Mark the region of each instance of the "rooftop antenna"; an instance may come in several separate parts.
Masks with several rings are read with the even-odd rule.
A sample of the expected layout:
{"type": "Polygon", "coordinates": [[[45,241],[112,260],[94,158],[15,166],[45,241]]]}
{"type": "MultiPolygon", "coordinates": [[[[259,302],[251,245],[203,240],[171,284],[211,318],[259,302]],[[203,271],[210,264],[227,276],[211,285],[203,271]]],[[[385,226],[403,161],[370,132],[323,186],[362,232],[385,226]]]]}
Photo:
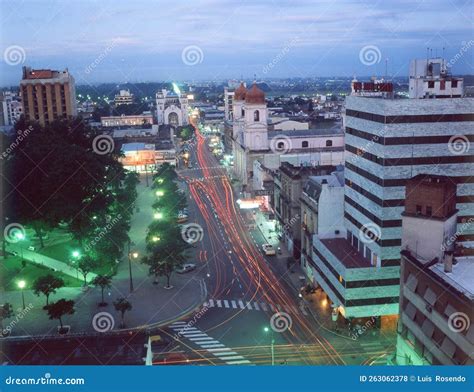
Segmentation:
{"type": "Polygon", "coordinates": [[[385,80],[388,80],[388,58],[386,58],[385,61],[385,80]]]}
{"type": "Polygon", "coordinates": [[[256,85],[257,80],[256,73],[254,73],[254,82],[256,85]]]}

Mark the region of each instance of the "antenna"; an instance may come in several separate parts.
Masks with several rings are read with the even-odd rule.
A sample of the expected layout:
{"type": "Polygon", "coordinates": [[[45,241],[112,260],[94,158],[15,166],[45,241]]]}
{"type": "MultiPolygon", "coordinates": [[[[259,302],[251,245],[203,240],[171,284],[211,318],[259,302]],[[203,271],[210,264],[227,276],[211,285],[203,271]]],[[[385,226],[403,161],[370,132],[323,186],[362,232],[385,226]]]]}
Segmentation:
{"type": "Polygon", "coordinates": [[[385,61],[385,80],[388,80],[388,58],[386,58],[385,61]]]}

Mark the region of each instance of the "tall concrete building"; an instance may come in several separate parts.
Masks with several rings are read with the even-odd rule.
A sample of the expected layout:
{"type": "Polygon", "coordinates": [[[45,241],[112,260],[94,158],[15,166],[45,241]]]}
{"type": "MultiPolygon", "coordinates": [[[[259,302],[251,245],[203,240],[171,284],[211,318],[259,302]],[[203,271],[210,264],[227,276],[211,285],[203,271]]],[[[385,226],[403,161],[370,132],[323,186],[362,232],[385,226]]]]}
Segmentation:
{"type": "Polygon", "coordinates": [[[23,67],[23,76],[20,85],[20,91],[22,100],[23,112],[27,120],[32,121],[36,121],[43,125],[47,124],[57,119],[66,118],[77,115],[77,110],[75,86],[75,82],[73,77],[67,69],[64,71],[58,71],[47,69],[33,70],[29,67],[23,67]]]}
{"type": "Polygon", "coordinates": [[[456,198],[456,184],[449,177],[424,175],[419,175],[407,182],[405,210],[402,217],[403,234],[402,239],[400,297],[400,317],[398,325],[397,348],[395,362],[400,365],[472,365],[474,361],[474,278],[474,257],[462,255],[463,249],[458,246],[456,198]]]}
{"type": "MultiPolygon", "coordinates": [[[[315,277],[345,317],[378,316],[398,314],[399,279],[402,214],[405,202],[405,187],[408,180],[418,174],[448,175],[457,187],[456,205],[458,210],[458,227],[474,216],[474,158],[470,144],[474,139],[474,129],[473,98],[455,97],[450,90],[444,96],[441,89],[432,100],[433,95],[420,92],[412,99],[394,99],[390,84],[383,81],[372,81],[360,85],[346,100],[345,127],[345,197],[344,212],[346,231],[333,240],[325,239],[315,239],[314,258],[321,271],[315,277]]],[[[474,227],[464,229],[458,240],[468,254],[474,251],[474,227]]],[[[451,79],[448,73],[440,74],[439,81],[451,79]]],[[[426,89],[431,89],[431,84],[425,83],[426,89]]],[[[430,63],[426,62],[427,72],[430,63]]]]}

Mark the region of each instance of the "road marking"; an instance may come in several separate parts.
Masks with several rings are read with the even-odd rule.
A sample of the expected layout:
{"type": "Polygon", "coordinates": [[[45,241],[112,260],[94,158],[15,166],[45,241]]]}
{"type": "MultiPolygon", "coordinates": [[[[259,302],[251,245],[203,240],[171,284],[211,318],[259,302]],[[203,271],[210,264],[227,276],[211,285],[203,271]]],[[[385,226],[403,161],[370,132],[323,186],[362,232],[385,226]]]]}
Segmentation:
{"type": "Polygon", "coordinates": [[[214,301],[215,300],[211,299],[209,301],[209,307],[214,307],[214,301]]]}
{"type": "Polygon", "coordinates": [[[217,300],[217,307],[221,307],[222,305],[221,300],[217,300]]]}
{"type": "Polygon", "coordinates": [[[231,349],[226,347],[224,348],[220,348],[208,349],[207,351],[211,352],[215,352],[230,351],[231,349]]]}
{"type": "Polygon", "coordinates": [[[198,343],[202,341],[207,341],[204,343],[211,343],[208,341],[213,341],[216,339],[206,336],[208,337],[201,337],[189,338],[189,340],[194,341],[198,343]]]}
{"type": "Polygon", "coordinates": [[[199,332],[195,332],[191,333],[182,333],[185,337],[189,338],[204,337],[208,336],[207,334],[199,332]]]}
{"type": "Polygon", "coordinates": [[[262,302],[261,305],[262,309],[266,312],[268,311],[267,304],[262,302]]]}
{"type": "Polygon", "coordinates": [[[247,360],[241,360],[239,361],[231,361],[226,363],[230,365],[244,364],[248,364],[251,362],[247,360]]]}
{"type": "Polygon", "coordinates": [[[258,302],[254,302],[254,304],[255,310],[259,311],[260,309],[258,302]]]}
{"type": "Polygon", "coordinates": [[[252,308],[251,303],[247,301],[246,305],[247,309],[252,310],[252,308]]]}
{"type": "Polygon", "coordinates": [[[202,348],[210,348],[225,347],[224,345],[219,343],[220,344],[213,344],[205,345],[201,345],[202,348]]]}
{"type": "Polygon", "coordinates": [[[237,305],[235,300],[232,300],[231,302],[232,306],[234,309],[237,308],[237,305]]]}
{"type": "Polygon", "coordinates": [[[242,301],[240,299],[238,302],[241,309],[244,309],[244,305],[242,301]]]}
{"type": "Polygon", "coordinates": [[[230,355],[236,355],[237,353],[233,351],[226,351],[222,352],[219,352],[213,353],[213,355],[221,357],[221,356],[230,355]]]}
{"type": "Polygon", "coordinates": [[[222,357],[219,358],[225,361],[236,360],[242,360],[245,358],[239,355],[236,356],[222,357]]]}
{"type": "Polygon", "coordinates": [[[228,300],[223,300],[225,308],[229,308],[229,305],[228,300]]]}

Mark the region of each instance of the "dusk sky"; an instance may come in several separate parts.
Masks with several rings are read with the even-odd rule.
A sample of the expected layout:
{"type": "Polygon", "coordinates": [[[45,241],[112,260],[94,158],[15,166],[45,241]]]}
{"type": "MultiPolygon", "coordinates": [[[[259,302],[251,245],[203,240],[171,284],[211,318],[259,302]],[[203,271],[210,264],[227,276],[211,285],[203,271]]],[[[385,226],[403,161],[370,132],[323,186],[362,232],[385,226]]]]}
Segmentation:
{"type": "Polygon", "coordinates": [[[23,64],[38,68],[70,69],[78,83],[191,80],[251,77],[256,74],[258,78],[315,76],[384,75],[386,58],[390,75],[407,76],[409,59],[426,57],[426,47],[433,47],[433,54],[441,55],[444,47],[447,61],[460,53],[452,68],[454,74],[472,74],[474,46],[472,39],[472,1],[456,0],[339,1],[296,0],[292,1],[260,0],[245,1],[213,0],[173,1],[142,0],[128,1],[99,1],[1,0],[1,45],[2,49],[0,86],[18,85],[23,64]],[[364,51],[368,51],[366,61],[362,61],[364,51]]]}

